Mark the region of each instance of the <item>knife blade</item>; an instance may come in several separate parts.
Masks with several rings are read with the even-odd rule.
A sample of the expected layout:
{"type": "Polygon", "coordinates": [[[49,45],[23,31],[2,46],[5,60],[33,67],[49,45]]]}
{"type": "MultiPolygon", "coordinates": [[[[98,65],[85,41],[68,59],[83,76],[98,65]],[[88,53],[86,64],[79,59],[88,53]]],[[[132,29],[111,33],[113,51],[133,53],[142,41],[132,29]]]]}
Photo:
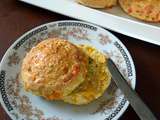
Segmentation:
{"type": "Polygon", "coordinates": [[[120,72],[113,61],[109,58],[107,64],[108,62],[108,67],[114,81],[118,87],[122,92],[133,108],[141,120],[157,120],[153,113],[151,111],[147,106],[142,100],[139,96],[129,85],[124,77],[120,72]]]}

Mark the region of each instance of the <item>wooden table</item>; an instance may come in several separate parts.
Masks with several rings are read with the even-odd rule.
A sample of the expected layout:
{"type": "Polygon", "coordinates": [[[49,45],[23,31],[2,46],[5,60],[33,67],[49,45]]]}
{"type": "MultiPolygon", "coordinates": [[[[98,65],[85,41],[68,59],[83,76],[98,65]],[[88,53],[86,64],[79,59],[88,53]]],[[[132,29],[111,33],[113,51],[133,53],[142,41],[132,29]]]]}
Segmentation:
{"type": "MultiPolygon", "coordinates": [[[[158,46],[143,42],[136,39],[132,38],[113,32],[111,32],[115,35],[121,40],[128,49],[130,52],[132,56],[135,63],[137,75],[137,83],[136,90],[146,103],[152,110],[154,112],[158,119],[160,119],[160,46],[158,46]]],[[[71,18],[64,16],[51,12],[22,3],[15,0],[2,0],[0,3],[0,55],[0,59],[1,59],[8,47],[20,36],[25,32],[35,27],[36,26],[49,22],[58,20],[62,20],[71,19],[71,18]]],[[[129,107],[120,119],[121,120],[137,120],[139,119],[136,114],[130,106],[129,107]]],[[[11,120],[8,116],[4,111],[2,107],[0,107],[0,120],[11,120]]]]}

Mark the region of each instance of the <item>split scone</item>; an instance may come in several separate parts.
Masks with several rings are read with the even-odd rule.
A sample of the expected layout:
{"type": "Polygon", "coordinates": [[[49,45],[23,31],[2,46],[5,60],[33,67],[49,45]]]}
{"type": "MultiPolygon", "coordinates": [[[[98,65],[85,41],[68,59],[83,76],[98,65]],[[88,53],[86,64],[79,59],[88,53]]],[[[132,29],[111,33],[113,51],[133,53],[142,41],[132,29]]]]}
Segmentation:
{"type": "Polygon", "coordinates": [[[21,79],[25,90],[31,92],[36,95],[41,96],[48,100],[62,100],[67,103],[78,105],[88,104],[89,103],[103,95],[103,94],[109,85],[111,80],[111,76],[107,67],[106,64],[107,61],[105,56],[95,48],[88,45],[75,45],[66,40],[58,38],[51,38],[53,39],[48,39],[41,42],[30,50],[26,55],[23,60],[21,70],[21,79]]]}

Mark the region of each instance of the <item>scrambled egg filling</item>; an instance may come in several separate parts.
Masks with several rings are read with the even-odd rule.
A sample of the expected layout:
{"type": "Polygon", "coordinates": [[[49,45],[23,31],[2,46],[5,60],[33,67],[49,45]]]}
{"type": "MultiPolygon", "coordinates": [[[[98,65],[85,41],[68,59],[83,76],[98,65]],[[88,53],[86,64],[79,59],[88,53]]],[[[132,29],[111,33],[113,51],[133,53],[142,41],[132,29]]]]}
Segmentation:
{"type": "Polygon", "coordinates": [[[67,96],[65,96],[63,100],[68,103],[73,104],[81,105],[83,104],[87,104],[101,96],[105,91],[109,85],[110,83],[111,76],[107,68],[106,63],[107,62],[105,56],[94,48],[90,46],[86,45],[80,45],[79,47],[88,57],[89,55],[89,63],[87,76],[85,81],[77,88],[73,91],[72,92],[72,93],[67,96]]]}

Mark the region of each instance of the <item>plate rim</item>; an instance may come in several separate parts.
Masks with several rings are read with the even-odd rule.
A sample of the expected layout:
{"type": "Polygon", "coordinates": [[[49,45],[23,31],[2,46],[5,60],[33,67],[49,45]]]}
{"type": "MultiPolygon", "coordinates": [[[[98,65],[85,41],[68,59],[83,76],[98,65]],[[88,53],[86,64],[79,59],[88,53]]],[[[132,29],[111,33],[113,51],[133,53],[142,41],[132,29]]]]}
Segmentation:
{"type": "MultiPolygon", "coordinates": [[[[132,57],[129,51],[125,45],[121,42],[121,40],[112,33],[109,31],[101,27],[94,24],[78,20],[58,20],[56,21],[48,22],[37,26],[32,28],[21,35],[13,42],[4,54],[0,62],[0,71],[4,70],[2,68],[2,64],[5,60],[7,56],[8,53],[12,50],[13,50],[13,47],[25,36],[33,31],[35,31],[35,30],[44,26],[47,26],[51,24],[56,24],[60,22],[76,22],[90,25],[96,27],[101,30],[106,31],[104,32],[110,33],[108,34],[115,38],[125,51],[128,56],[131,63],[131,65],[133,68],[134,80],[135,80],[133,85],[133,89],[137,88],[136,87],[136,70],[134,62],[132,57]]],[[[125,112],[129,105],[129,103],[127,100],[125,104],[120,111],[112,120],[118,120],[125,112]]],[[[0,103],[2,107],[10,118],[13,120],[14,120],[12,116],[8,110],[7,110],[6,106],[3,101],[1,96],[0,97],[0,103]]],[[[1,95],[1,92],[0,94],[1,95]]]]}

